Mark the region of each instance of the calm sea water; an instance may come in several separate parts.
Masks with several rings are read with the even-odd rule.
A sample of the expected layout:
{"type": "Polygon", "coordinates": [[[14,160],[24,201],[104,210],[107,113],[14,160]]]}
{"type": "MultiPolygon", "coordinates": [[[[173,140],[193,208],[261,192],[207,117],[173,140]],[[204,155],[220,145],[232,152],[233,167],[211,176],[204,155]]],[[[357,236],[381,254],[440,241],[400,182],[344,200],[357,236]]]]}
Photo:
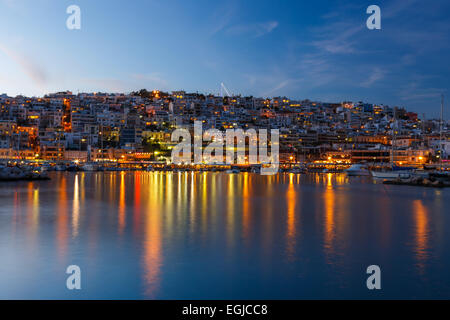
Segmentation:
{"type": "Polygon", "coordinates": [[[351,298],[376,299],[401,298],[450,298],[450,213],[448,209],[450,190],[375,184],[368,178],[350,178],[337,174],[259,176],[255,174],[114,172],[110,173],[53,173],[51,181],[10,183],[0,183],[0,299],[18,298],[33,299],[257,299],[351,298]],[[70,265],[79,265],[82,273],[82,291],[66,290],[66,268],[70,265]],[[370,292],[366,286],[366,268],[372,264],[380,265],[382,290],[370,292]]]}

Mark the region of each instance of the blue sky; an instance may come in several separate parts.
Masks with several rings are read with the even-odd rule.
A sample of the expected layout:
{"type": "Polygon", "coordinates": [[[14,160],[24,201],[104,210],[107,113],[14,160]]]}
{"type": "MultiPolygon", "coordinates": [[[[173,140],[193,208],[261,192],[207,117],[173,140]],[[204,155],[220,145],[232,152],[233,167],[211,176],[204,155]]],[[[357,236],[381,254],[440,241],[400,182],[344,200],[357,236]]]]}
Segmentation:
{"type": "Polygon", "coordinates": [[[330,102],[348,100],[403,106],[428,116],[438,116],[441,92],[449,96],[450,66],[448,62],[450,54],[450,0],[329,1],[239,0],[216,1],[132,0],[0,0],[0,93],[37,95],[60,90],[126,92],[140,88],[170,90],[179,90],[219,93],[220,82],[224,82],[231,92],[259,96],[273,96],[284,95],[294,98],[306,98],[330,102]],[[82,30],[71,31],[66,28],[66,8],[73,3],[81,7],[82,30]],[[365,25],[367,17],[366,8],[373,3],[381,7],[382,30],[368,30],[365,25]]]}

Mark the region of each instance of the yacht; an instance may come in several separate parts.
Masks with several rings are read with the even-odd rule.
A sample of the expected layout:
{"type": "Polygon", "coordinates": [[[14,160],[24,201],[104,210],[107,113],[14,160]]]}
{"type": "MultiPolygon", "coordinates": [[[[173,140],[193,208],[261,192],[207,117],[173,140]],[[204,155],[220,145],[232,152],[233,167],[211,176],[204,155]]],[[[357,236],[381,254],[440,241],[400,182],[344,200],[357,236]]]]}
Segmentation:
{"type": "Polygon", "coordinates": [[[414,174],[412,170],[410,168],[400,169],[397,167],[398,168],[394,168],[390,171],[382,170],[384,171],[371,171],[372,177],[379,179],[395,180],[396,179],[407,179],[411,178],[414,174]]]}
{"type": "Polygon", "coordinates": [[[231,174],[236,174],[240,173],[240,170],[235,168],[233,169],[226,170],[226,173],[231,174]]]}
{"type": "Polygon", "coordinates": [[[360,164],[353,164],[351,167],[345,170],[348,176],[369,176],[370,174],[369,170],[368,170],[366,165],[360,164]]]}
{"type": "Polygon", "coordinates": [[[55,166],[55,171],[66,171],[67,168],[66,165],[62,164],[59,164],[55,166]]]}
{"type": "Polygon", "coordinates": [[[66,170],[70,172],[74,172],[79,171],[79,169],[78,165],[74,164],[70,164],[69,167],[68,165],[66,170]]]}
{"type": "Polygon", "coordinates": [[[97,165],[93,163],[85,163],[81,168],[82,171],[89,171],[87,172],[97,171],[97,165]]]}

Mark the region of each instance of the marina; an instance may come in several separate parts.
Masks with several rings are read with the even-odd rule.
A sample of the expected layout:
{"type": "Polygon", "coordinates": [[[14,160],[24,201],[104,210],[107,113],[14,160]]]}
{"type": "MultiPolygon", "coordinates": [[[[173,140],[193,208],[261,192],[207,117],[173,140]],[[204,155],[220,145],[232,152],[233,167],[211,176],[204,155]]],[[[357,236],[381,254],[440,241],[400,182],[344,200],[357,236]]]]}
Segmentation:
{"type": "Polygon", "coordinates": [[[65,269],[72,264],[79,265],[84,275],[83,290],[76,294],[76,298],[115,299],[224,299],[319,298],[330,299],[379,297],[365,287],[365,268],[373,263],[382,267],[384,285],[381,297],[406,299],[436,297],[450,299],[450,282],[447,276],[450,260],[447,250],[450,243],[444,232],[449,226],[447,205],[450,200],[449,189],[388,185],[374,182],[371,177],[348,176],[344,173],[279,174],[270,177],[252,173],[228,174],[224,172],[165,172],[161,171],[81,172],[48,172],[52,182],[24,181],[0,184],[0,253],[4,258],[0,267],[0,298],[50,299],[73,298],[73,293],[65,289],[65,269]]]}
{"type": "MultiPolygon", "coordinates": [[[[249,173],[261,173],[261,165],[178,165],[162,163],[121,163],[91,162],[87,163],[71,162],[48,162],[43,163],[26,161],[4,161],[4,164],[0,164],[0,181],[39,180],[50,180],[48,173],[53,171],[60,172],[117,172],[136,171],[153,172],[157,171],[164,172],[223,172],[228,174],[249,173]]],[[[310,173],[325,174],[340,174],[345,173],[348,177],[359,176],[365,177],[370,176],[376,180],[380,180],[387,184],[408,185],[434,187],[449,187],[450,171],[446,166],[437,168],[431,167],[418,168],[406,167],[393,167],[389,164],[373,166],[366,163],[349,165],[339,165],[323,163],[301,163],[280,166],[279,173],[306,174],[310,173]]]]}

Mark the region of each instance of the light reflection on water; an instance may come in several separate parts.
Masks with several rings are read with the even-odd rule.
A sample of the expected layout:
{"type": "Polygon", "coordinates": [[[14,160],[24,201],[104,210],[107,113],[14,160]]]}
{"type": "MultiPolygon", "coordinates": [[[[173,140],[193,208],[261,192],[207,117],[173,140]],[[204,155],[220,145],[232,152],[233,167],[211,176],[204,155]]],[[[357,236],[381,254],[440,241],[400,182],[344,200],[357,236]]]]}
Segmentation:
{"type": "Polygon", "coordinates": [[[447,275],[450,265],[450,258],[446,251],[450,243],[450,238],[445,232],[450,225],[444,207],[450,197],[449,191],[373,184],[368,178],[349,178],[340,174],[320,174],[312,175],[282,174],[267,176],[245,173],[239,174],[207,173],[114,172],[110,173],[54,173],[50,182],[0,183],[0,298],[185,298],[256,298],[290,298],[450,298],[450,280],[447,275]],[[74,293],[65,289],[65,268],[71,264],[79,264],[83,273],[83,290],[74,293]],[[374,293],[365,288],[365,269],[372,264],[380,265],[383,275],[383,291],[374,293]]]}

